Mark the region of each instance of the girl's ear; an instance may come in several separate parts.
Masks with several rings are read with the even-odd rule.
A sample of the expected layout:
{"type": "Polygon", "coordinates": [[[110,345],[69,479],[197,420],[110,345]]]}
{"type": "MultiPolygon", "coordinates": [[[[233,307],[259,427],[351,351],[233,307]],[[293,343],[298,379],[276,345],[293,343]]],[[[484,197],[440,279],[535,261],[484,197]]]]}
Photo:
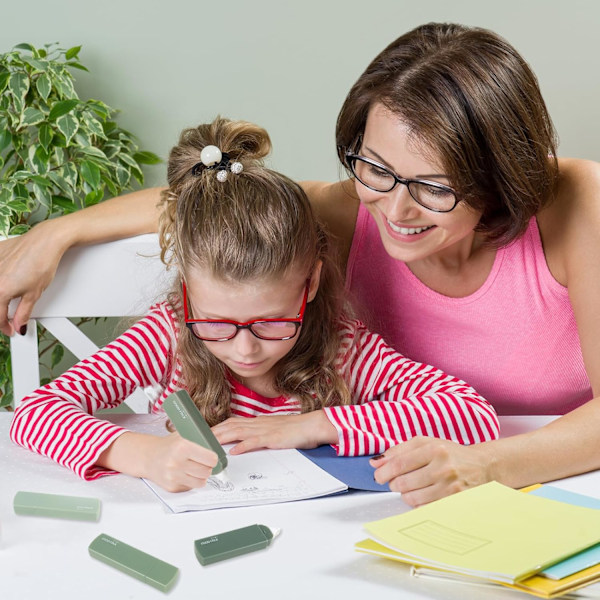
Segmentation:
{"type": "Polygon", "coordinates": [[[321,272],[323,264],[321,260],[318,260],[313,271],[311,275],[310,282],[310,286],[308,295],[307,302],[311,302],[315,297],[318,290],[320,284],[320,280],[321,272]]]}

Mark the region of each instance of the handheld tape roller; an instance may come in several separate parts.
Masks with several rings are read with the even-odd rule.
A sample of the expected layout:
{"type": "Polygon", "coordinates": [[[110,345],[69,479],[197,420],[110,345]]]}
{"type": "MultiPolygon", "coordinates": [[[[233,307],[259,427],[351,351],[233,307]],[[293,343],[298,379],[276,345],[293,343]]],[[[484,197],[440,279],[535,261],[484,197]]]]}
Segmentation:
{"type": "Polygon", "coordinates": [[[227,456],[224,449],[218,441],[197,407],[185,390],[180,390],[168,396],[163,403],[163,407],[180,436],[215,452],[218,457],[217,465],[212,469],[213,476],[221,473],[227,466],[227,456]]]}

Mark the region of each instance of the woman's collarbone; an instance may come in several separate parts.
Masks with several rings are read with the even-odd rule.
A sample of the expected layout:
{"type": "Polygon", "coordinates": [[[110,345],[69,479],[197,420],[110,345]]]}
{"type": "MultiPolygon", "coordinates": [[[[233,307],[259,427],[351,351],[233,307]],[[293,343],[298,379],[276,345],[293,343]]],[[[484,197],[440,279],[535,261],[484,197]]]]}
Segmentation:
{"type": "Polygon", "coordinates": [[[466,261],[454,262],[439,260],[425,260],[406,263],[408,268],[423,285],[440,294],[450,297],[465,297],[474,293],[484,285],[492,270],[497,253],[495,249],[489,248],[478,252],[466,261]]]}

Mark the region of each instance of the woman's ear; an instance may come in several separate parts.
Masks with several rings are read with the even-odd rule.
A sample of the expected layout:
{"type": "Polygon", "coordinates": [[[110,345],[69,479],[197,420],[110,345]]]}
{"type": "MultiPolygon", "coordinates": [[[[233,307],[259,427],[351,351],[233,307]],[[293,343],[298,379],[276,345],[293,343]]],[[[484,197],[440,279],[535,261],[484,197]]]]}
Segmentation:
{"type": "Polygon", "coordinates": [[[307,302],[311,302],[315,297],[318,290],[320,284],[320,280],[321,272],[323,264],[321,260],[318,260],[314,268],[310,278],[310,286],[308,295],[307,302]]]}

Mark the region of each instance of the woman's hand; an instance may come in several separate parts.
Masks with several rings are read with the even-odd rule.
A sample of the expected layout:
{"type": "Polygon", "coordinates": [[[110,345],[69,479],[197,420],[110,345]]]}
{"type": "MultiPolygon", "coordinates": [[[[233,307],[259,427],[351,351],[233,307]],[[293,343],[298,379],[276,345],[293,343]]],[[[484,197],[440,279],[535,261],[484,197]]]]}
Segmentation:
{"type": "Polygon", "coordinates": [[[218,461],[216,453],[184,438],[175,432],[164,437],[126,432],[116,439],[100,456],[97,465],[134,476],[148,478],[168,492],[178,492],[204,487],[218,461]]]}
{"type": "Polygon", "coordinates": [[[97,243],[157,231],[160,208],[158,204],[162,188],[149,188],[114,198],[64,216],[39,223],[24,235],[0,242],[0,331],[8,335],[21,331],[29,319],[34,305],[54,277],[59,263],[66,250],[74,245],[97,243]],[[11,323],[8,319],[8,306],[11,300],[21,297],[11,323]]]}
{"type": "Polygon", "coordinates": [[[41,223],[27,233],[21,236],[0,241],[0,331],[8,336],[16,332],[24,333],[23,329],[26,325],[36,301],[54,277],[58,265],[65,249],[62,244],[53,242],[51,237],[45,234],[46,228],[45,224],[41,223]],[[12,320],[8,319],[8,311],[10,300],[21,297],[12,320]]]}
{"type": "Polygon", "coordinates": [[[298,448],[307,449],[316,447],[323,444],[336,443],[338,439],[337,431],[327,418],[322,409],[308,413],[297,415],[282,415],[262,416],[251,418],[233,417],[211,428],[221,444],[239,442],[230,449],[229,453],[233,455],[263,448],[277,449],[288,448],[298,448]]]}
{"type": "Polygon", "coordinates": [[[387,450],[381,458],[370,459],[371,465],[375,467],[374,478],[380,484],[388,483],[391,491],[402,492],[402,500],[413,507],[421,505],[443,497],[490,481],[489,461],[482,451],[483,444],[464,446],[451,441],[421,436],[420,435],[387,450]]]}

